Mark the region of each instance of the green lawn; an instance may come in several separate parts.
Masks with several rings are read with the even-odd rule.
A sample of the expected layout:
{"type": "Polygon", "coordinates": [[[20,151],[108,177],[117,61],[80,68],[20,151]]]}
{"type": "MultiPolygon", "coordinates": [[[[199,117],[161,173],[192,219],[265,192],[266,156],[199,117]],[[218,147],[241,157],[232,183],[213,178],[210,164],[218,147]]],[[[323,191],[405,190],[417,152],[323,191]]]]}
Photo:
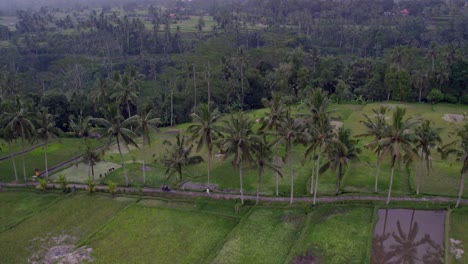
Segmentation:
{"type": "Polygon", "coordinates": [[[453,264],[458,263],[468,263],[468,207],[464,207],[459,209],[454,209],[449,216],[450,222],[449,234],[449,238],[453,238],[457,240],[461,240],[463,245],[464,253],[461,259],[457,261],[452,254],[447,259],[449,260],[448,264],[453,263],[453,264]]]}
{"type": "Polygon", "coordinates": [[[355,263],[359,264],[369,262],[367,254],[369,245],[369,238],[372,234],[373,230],[373,215],[374,211],[372,207],[361,207],[329,205],[322,205],[310,213],[306,226],[291,253],[290,258],[294,259],[295,257],[308,255],[318,257],[321,263],[334,264],[351,263],[355,263]]]}
{"type": "MultiPolygon", "coordinates": [[[[86,147],[81,138],[63,138],[58,141],[53,142],[48,145],[48,162],[49,168],[83,153],[86,147]]],[[[45,170],[44,159],[44,152],[42,147],[40,147],[20,156],[15,157],[19,180],[24,181],[23,170],[23,165],[22,160],[24,155],[25,160],[26,176],[29,181],[34,174],[34,170],[37,168],[42,171],[45,170]]],[[[0,161],[0,181],[11,181],[15,180],[14,171],[11,159],[0,161]]],[[[92,143],[95,147],[102,143],[92,139],[92,143]]]]}
{"type": "Polygon", "coordinates": [[[224,238],[237,223],[237,219],[222,217],[222,216],[163,208],[156,208],[137,205],[131,207],[114,219],[103,229],[99,232],[88,242],[93,249],[95,263],[203,263],[213,250],[222,242],[224,238]]]}
{"type": "Polygon", "coordinates": [[[0,232],[7,228],[12,226],[17,223],[39,211],[46,207],[61,197],[54,194],[45,194],[33,192],[20,192],[6,191],[4,192],[0,192],[0,232]]]}
{"type": "Polygon", "coordinates": [[[305,218],[305,214],[298,211],[279,209],[271,209],[263,208],[254,210],[247,219],[243,219],[239,226],[229,238],[212,263],[284,263],[290,249],[294,243],[298,232],[301,228],[305,218]]]}
{"type": "Polygon", "coordinates": [[[115,199],[111,199],[104,196],[96,195],[77,195],[62,199],[61,201],[22,222],[18,225],[1,233],[0,234],[0,255],[2,259],[2,263],[26,263],[28,258],[36,254],[44,254],[44,246],[53,246],[53,241],[58,237],[62,237],[66,238],[64,243],[73,244],[88,237],[95,232],[103,225],[114,215],[125,207],[129,203],[124,201],[120,202],[115,199]]]}

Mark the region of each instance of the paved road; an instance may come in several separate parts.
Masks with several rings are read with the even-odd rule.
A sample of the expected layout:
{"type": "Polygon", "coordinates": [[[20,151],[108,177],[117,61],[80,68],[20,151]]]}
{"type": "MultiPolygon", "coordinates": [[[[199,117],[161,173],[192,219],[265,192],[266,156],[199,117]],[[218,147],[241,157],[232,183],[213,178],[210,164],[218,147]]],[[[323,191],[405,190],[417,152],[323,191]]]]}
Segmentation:
{"type": "MultiPolygon", "coordinates": [[[[176,196],[195,197],[207,197],[215,199],[240,199],[240,195],[236,194],[218,193],[214,193],[196,192],[176,190],[166,191],[156,188],[142,188],[141,191],[148,194],[155,193],[162,193],[176,196]]],[[[319,203],[330,203],[342,201],[386,201],[386,197],[382,196],[369,196],[347,195],[341,195],[343,196],[325,197],[318,197],[316,201],[319,203]]],[[[401,196],[399,197],[392,197],[392,201],[430,202],[435,203],[455,203],[457,199],[450,197],[421,197],[421,198],[405,196],[401,196]]],[[[290,197],[282,197],[260,196],[259,200],[266,202],[289,202],[290,197]]],[[[37,184],[33,182],[24,184],[20,183],[16,183],[0,182],[0,187],[31,187],[37,184]]],[[[118,192],[133,193],[139,193],[141,189],[133,187],[117,187],[118,192]]],[[[294,201],[300,202],[313,203],[313,197],[296,197],[294,201]]],[[[83,184],[69,184],[70,187],[73,186],[77,189],[85,190],[87,186],[83,184]]],[[[255,200],[257,196],[249,195],[244,195],[244,200],[255,200]]],[[[100,190],[107,190],[107,186],[101,185],[95,187],[100,190]]],[[[462,199],[460,204],[468,204],[468,199],[462,199]]],[[[47,184],[51,188],[53,187],[58,188],[59,184],[47,184]]]]}

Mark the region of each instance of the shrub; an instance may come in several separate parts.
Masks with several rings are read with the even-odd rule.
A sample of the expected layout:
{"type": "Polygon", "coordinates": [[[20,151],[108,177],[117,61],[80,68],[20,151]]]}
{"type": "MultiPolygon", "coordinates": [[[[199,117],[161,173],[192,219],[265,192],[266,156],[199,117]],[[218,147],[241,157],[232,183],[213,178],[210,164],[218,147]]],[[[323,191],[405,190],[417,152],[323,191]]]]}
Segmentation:
{"type": "Polygon", "coordinates": [[[85,183],[87,185],[87,189],[89,192],[90,193],[94,192],[95,188],[95,184],[96,185],[93,179],[92,178],[88,178],[85,183]]]}
{"type": "Polygon", "coordinates": [[[68,183],[66,179],[65,175],[61,174],[62,175],[59,175],[57,179],[54,181],[57,183],[59,183],[60,187],[60,189],[65,190],[67,186],[68,183]]]}
{"type": "Polygon", "coordinates": [[[116,193],[117,189],[117,184],[111,181],[109,181],[107,185],[108,185],[108,190],[110,194],[114,195],[116,193]]]}
{"type": "Polygon", "coordinates": [[[44,192],[47,190],[47,181],[44,179],[39,179],[38,182],[38,186],[37,184],[36,189],[40,190],[44,192]]]}

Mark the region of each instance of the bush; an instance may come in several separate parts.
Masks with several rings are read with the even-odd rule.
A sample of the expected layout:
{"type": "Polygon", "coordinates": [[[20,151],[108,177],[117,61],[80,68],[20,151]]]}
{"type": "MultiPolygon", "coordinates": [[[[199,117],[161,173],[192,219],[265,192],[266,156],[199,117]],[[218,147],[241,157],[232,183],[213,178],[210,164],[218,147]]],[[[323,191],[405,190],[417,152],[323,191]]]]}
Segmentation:
{"type": "Polygon", "coordinates": [[[460,99],[460,102],[463,104],[468,104],[468,94],[463,95],[460,99]]]}
{"type": "Polygon", "coordinates": [[[107,185],[108,185],[108,190],[110,194],[114,195],[116,193],[117,189],[117,184],[111,181],[109,181],[107,185]]]}
{"type": "Polygon", "coordinates": [[[445,101],[449,103],[455,104],[458,103],[458,99],[455,95],[451,94],[447,94],[445,97],[445,101]]]}
{"type": "Polygon", "coordinates": [[[429,102],[433,103],[437,103],[443,100],[444,98],[444,96],[442,92],[438,89],[432,89],[429,93],[427,97],[426,98],[429,102]]]}
{"type": "Polygon", "coordinates": [[[85,183],[86,183],[87,187],[87,189],[89,192],[90,193],[94,192],[95,188],[95,184],[96,185],[93,179],[92,178],[88,178],[85,183]]]}
{"type": "Polygon", "coordinates": [[[67,186],[68,183],[66,179],[65,175],[61,174],[62,175],[59,175],[57,179],[54,181],[57,183],[59,183],[60,187],[60,189],[65,190],[67,186]]]}
{"type": "Polygon", "coordinates": [[[44,192],[47,190],[47,181],[44,179],[39,179],[38,182],[38,186],[37,184],[36,189],[40,190],[44,192]]]}

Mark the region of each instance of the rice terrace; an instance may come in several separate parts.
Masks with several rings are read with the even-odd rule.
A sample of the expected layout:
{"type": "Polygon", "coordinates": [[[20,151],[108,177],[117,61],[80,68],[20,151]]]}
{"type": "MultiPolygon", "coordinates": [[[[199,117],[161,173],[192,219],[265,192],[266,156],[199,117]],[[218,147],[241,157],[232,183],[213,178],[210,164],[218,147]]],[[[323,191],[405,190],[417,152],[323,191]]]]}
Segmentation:
{"type": "Polygon", "coordinates": [[[0,0],[0,264],[156,263],[269,264],[468,264],[468,199],[466,178],[468,170],[468,0],[72,0],[0,0]]]}

